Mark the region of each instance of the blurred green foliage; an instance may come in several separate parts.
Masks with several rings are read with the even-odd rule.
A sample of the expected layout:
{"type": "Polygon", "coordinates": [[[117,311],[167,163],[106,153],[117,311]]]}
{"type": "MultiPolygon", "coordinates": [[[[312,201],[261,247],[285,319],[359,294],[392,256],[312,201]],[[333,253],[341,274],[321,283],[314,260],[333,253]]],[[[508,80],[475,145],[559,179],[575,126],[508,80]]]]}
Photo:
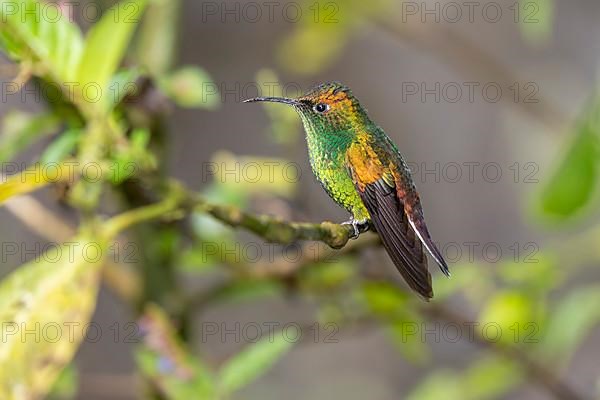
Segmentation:
{"type": "Polygon", "coordinates": [[[523,36],[531,45],[540,45],[549,41],[553,32],[555,8],[554,0],[522,0],[517,4],[513,5],[513,10],[519,10],[514,12],[514,16],[519,24],[523,36]]]}
{"type": "Polygon", "coordinates": [[[413,392],[406,399],[411,400],[431,400],[443,398],[450,400],[468,399],[479,400],[498,398],[507,393],[522,380],[522,375],[518,365],[490,356],[473,362],[471,366],[461,373],[447,369],[442,369],[433,373],[413,392]]]}
{"type": "MultiPolygon", "coordinates": [[[[198,66],[174,66],[180,2],[163,0],[119,2],[83,35],[81,28],[64,18],[54,22],[7,13],[12,1],[0,2],[0,41],[3,52],[18,65],[20,83],[59,86],[62,97],[35,115],[16,110],[5,115],[0,136],[0,161],[9,161],[43,139],[43,148],[27,174],[11,177],[0,185],[0,202],[48,185],[72,184],[63,199],[79,215],[80,224],[74,237],[59,240],[104,248],[123,230],[145,221],[128,234],[141,245],[143,261],[133,269],[103,259],[59,258],[53,262],[31,261],[0,281],[0,306],[4,336],[12,323],[32,324],[77,321],[83,327],[91,318],[102,276],[139,316],[145,334],[143,343],[135,351],[137,368],[142,377],[146,397],[174,399],[228,399],[269,372],[297,343],[279,334],[243,346],[225,360],[208,359],[194,345],[193,315],[214,304],[243,305],[268,299],[286,300],[291,293],[315,305],[315,319],[342,327],[365,323],[382,329],[399,355],[428,373],[423,380],[415,383],[407,399],[489,399],[502,397],[528,379],[528,366],[516,354],[543,365],[565,364],[600,320],[598,285],[574,286],[572,281],[598,261],[599,253],[574,261],[569,257],[581,248],[578,237],[541,250],[531,262],[507,258],[492,266],[481,260],[454,265],[452,280],[434,277],[437,303],[424,304],[388,279],[367,269],[351,249],[341,254],[328,251],[293,261],[286,259],[286,246],[275,247],[275,259],[246,262],[242,253],[245,238],[201,208],[173,210],[181,190],[164,172],[164,109],[148,100],[159,99],[173,105],[214,110],[218,105],[217,97],[205,90],[212,82],[209,72],[198,66]],[[440,322],[448,324],[473,323],[476,340],[485,350],[455,368],[436,367],[436,350],[420,334],[426,323],[440,322]],[[99,179],[85,179],[88,172],[76,169],[77,180],[53,183],[41,167],[56,162],[63,169],[71,161],[80,164],[94,162],[103,168],[99,179]],[[64,83],[97,84],[106,95],[94,103],[81,88],[67,94],[64,83]],[[191,275],[216,284],[197,293],[187,293],[180,281],[191,275]],[[116,193],[118,215],[109,221],[102,217],[101,197],[116,193]],[[491,324],[502,332],[497,340],[488,338],[483,327],[491,324]],[[189,213],[188,224],[182,229],[181,213],[189,213]],[[106,279],[109,269],[116,279],[106,279]]],[[[390,14],[394,6],[390,1],[357,2],[345,1],[305,4],[312,17],[302,20],[281,41],[277,55],[283,70],[293,74],[315,74],[335,62],[360,27],[390,14]]],[[[26,342],[11,338],[0,347],[0,399],[44,397],[69,398],[76,396],[77,366],[71,363],[80,341],[26,342]]],[[[593,211],[598,180],[598,105],[593,100],[572,134],[572,145],[536,199],[536,213],[560,224],[593,211]]],[[[286,217],[293,215],[299,189],[297,180],[285,178],[284,168],[292,159],[233,154],[216,148],[211,162],[225,170],[238,170],[224,179],[217,175],[200,193],[207,201],[250,209],[267,203],[286,217]],[[239,177],[244,168],[272,166],[272,175],[248,179],[239,177]]],[[[266,136],[287,155],[301,140],[300,122],[291,109],[264,104],[270,125],[266,136]]],[[[534,6],[539,23],[518,25],[525,38],[536,45],[551,36],[555,6],[551,0],[522,3],[521,11],[534,6]]],[[[257,71],[256,80],[261,88],[279,81],[277,72],[267,68],[257,71]]],[[[34,7],[38,0],[24,0],[25,6],[34,7]]]]}
{"type": "Polygon", "coordinates": [[[598,163],[600,159],[600,123],[599,119],[600,111],[600,103],[594,97],[587,107],[574,131],[571,135],[572,143],[568,146],[562,161],[556,166],[556,171],[544,188],[540,195],[539,206],[540,214],[552,221],[567,221],[580,214],[584,208],[591,206],[591,201],[597,197],[597,188],[600,181],[598,163]]]}
{"type": "Polygon", "coordinates": [[[158,82],[163,91],[175,101],[180,107],[201,107],[211,109],[218,107],[218,98],[206,90],[208,86],[213,81],[203,69],[192,66],[187,66],[162,77],[158,82]]]}
{"type": "Polygon", "coordinates": [[[56,116],[48,113],[34,114],[14,110],[7,114],[2,122],[2,135],[0,138],[0,162],[8,162],[35,141],[51,134],[58,128],[59,120],[56,116]]]}
{"type": "Polygon", "coordinates": [[[389,0],[376,0],[367,2],[347,0],[324,2],[315,2],[311,0],[304,0],[301,4],[303,10],[307,10],[311,14],[299,20],[292,33],[284,38],[280,45],[278,54],[281,65],[285,68],[297,74],[313,74],[332,64],[341,54],[353,34],[371,18],[385,14],[395,4],[389,0]]]}

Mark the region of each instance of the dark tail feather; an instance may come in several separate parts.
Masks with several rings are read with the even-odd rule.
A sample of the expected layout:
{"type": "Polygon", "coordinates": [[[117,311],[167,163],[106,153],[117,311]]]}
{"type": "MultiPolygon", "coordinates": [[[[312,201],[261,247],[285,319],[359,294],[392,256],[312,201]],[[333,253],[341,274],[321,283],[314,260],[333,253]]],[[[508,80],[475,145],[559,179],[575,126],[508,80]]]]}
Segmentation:
{"type": "Polygon", "coordinates": [[[384,247],[397,268],[409,286],[427,300],[433,297],[431,277],[427,269],[427,258],[423,250],[423,245],[413,230],[404,212],[403,206],[398,198],[394,188],[390,188],[384,181],[380,180],[372,184],[366,185],[364,192],[359,192],[364,203],[371,216],[372,223],[379,234],[383,243],[384,247]]]}
{"type": "Polygon", "coordinates": [[[410,223],[411,226],[418,236],[420,240],[439,266],[442,272],[448,277],[450,277],[450,272],[448,266],[441,253],[431,238],[427,228],[422,217],[414,219],[417,221],[413,221],[411,216],[410,223]]]}

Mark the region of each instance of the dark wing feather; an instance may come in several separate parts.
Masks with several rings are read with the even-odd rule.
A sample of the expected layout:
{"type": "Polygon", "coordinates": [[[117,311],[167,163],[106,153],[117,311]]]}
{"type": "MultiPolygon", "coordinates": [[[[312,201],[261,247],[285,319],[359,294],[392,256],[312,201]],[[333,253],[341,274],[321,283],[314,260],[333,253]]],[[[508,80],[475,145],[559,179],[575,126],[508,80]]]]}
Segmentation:
{"type": "Polygon", "coordinates": [[[404,206],[398,196],[395,187],[390,186],[385,180],[380,179],[370,184],[362,185],[356,185],[359,194],[371,217],[371,221],[379,234],[386,250],[397,268],[410,287],[426,299],[433,298],[431,278],[427,268],[427,259],[421,242],[415,233],[404,211],[404,206]]]}

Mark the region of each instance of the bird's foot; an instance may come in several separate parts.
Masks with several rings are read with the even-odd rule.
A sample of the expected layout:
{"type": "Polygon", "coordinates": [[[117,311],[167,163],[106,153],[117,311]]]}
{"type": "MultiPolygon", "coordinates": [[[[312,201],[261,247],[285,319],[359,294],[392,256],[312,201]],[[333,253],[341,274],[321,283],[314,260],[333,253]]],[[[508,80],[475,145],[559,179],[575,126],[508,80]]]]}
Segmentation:
{"type": "Polygon", "coordinates": [[[341,223],[341,225],[351,225],[353,229],[353,231],[350,237],[351,241],[357,239],[360,235],[360,234],[365,232],[369,230],[369,223],[367,219],[361,220],[356,220],[353,218],[349,219],[351,220],[341,223]]]}

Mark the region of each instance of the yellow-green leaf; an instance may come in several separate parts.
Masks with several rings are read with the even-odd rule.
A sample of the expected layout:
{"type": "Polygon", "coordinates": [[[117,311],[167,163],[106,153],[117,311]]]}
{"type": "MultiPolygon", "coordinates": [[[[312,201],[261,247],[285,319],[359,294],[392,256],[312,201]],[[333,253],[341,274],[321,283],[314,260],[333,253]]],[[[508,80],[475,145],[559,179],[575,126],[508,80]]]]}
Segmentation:
{"type": "Polygon", "coordinates": [[[409,296],[397,287],[391,284],[383,282],[370,282],[363,285],[363,295],[367,305],[374,313],[385,316],[393,315],[397,315],[403,308],[409,300],[409,296]]]}
{"type": "Polygon", "coordinates": [[[283,332],[276,332],[272,335],[267,335],[257,342],[250,345],[232,358],[221,368],[218,381],[219,388],[219,392],[224,395],[230,394],[240,389],[261,376],[277,362],[293,346],[294,341],[289,339],[283,332]]]}
{"type": "Polygon", "coordinates": [[[219,106],[220,96],[213,81],[206,71],[199,67],[193,66],[185,66],[176,71],[171,74],[167,75],[159,81],[161,89],[181,107],[214,109],[219,106]]]}
{"type": "Polygon", "coordinates": [[[103,255],[107,252],[107,244],[90,237],[80,236],[63,245],[47,251],[28,264],[21,267],[4,279],[0,285],[0,314],[2,342],[0,349],[0,398],[8,400],[31,399],[43,397],[50,389],[63,368],[70,362],[86,333],[86,328],[95,306],[99,282],[99,273],[103,255]]]}
{"type": "Polygon", "coordinates": [[[147,11],[141,26],[136,47],[137,60],[149,74],[156,78],[163,76],[171,68],[172,64],[177,58],[175,53],[177,46],[177,35],[181,0],[158,0],[150,3],[147,11]]]}
{"type": "MultiPolygon", "coordinates": [[[[105,12],[104,16],[91,28],[86,37],[84,50],[78,69],[78,80],[82,88],[95,86],[100,89],[102,96],[102,101],[105,106],[111,103],[106,98],[110,98],[108,84],[119,66],[123,58],[132,35],[140,19],[147,2],[146,0],[124,0],[105,12]]],[[[85,91],[83,95],[85,100],[86,96],[85,91]]]]}
{"type": "Polygon", "coordinates": [[[520,0],[519,4],[514,4],[513,14],[519,25],[522,34],[527,41],[533,45],[537,45],[546,41],[550,38],[554,21],[554,0],[520,0]]]}
{"type": "Polygon", "coordinates": [[[500,398],[515,386],[520,383],[524,376],[520,366],[508,360],[493,355],[489,355],[474,362],[465,373],[462,379],[465,394],[465,398],[481,400],[488,399],[495,399],[500,398]]]}
{"type": "Polygon", "coordinates": [[[78,129],[69,129],[56,138],[45,150],[40,157],[40,163],[45,165],[46,164],[57,163],[62,161],[70,155],[74,151],[82,136],[83,132],[78,129]]]}
{"type": "Polygon", "coordinates": [[[291,15],[287,16],[288,21],[293,22],[294,30],[288,35],[284,36],[278,47],[278,59],[285,68],[294,73],[307,75],[314,74],[332,64],[342,53],[352,35],[357,31],[356,27],[372,19],[390,15],[395,2],[387,0],[357,1],[337,1],[315,2],[310,0],[302,2],[295,17],[291,15]],[[322,37],[328,37],[327,41],[321,41],[322,37]]]}
{"type": "Polygon", "coordinates": [[[539,323],[536,318],[531,298],[522,293],[515,291],[502,291],[493,296],[485,306],[481,313],[479,321],[481,326],[481,332],[484,337],[493,342],[500,341],[513,344],[523,342],[528,342],[536,339],[530,337],[530,333],[539,330],[539,323]]]}
{"type": "MultiPolygon", "coordinates": [[[[5,46],[10,56],[17,60],[28,61],[38,67],[40,74],[49,74],[58,83],[72,82],[76,72],[83,46],[82,34],[78,26],[70,22],[68,16],[60,15],[48,17],[42,13],[50,8],[44,6],[45,3],[35,0],[0,0],[0,17],[2,21],[0,28],[5,46]]],[[[58,10],[58,6],[53,8],[58,10]]]]}
{"type": "Polygon", "coordinates": [[[522,381],[523,373],[519,367],[509,360],[490,355],[474,361],[468,368],[463,371],[445,369],[437,370],[421,381],[407,398],[407,400],[432,400],[436,399],[461,400],[483,400],[500,398],[522,381]]]}
{"type": "Polygon", "coordinates": [[[2,122],[2,130],[0,133],[0,162],[7,162],[11,160],[22,151],[39,139],[54,132],[59,126],[59,120],[55,115],[48,113],[32,114],[27,112],[17,111],[10,111],[4,118],[2,122]]]}
{"type": "Polygon", "coordinates": [[[542,356],[553,362],[563,362],[565,366],[573,353],[593,328],[597,326],[600,320],[600,310],[597,305],[600,304],[600,288],[597,284],[592,286],[580,287],[560,300],[556,308],[552,313],[548,324],[548,328],[544,330],[543,345],[539,350],[542,356]]]}
{"type": "Polygon", "coordinates": [[[538,204],[538,211],[544,216],[558,222],[564,221],[576,215],[590,205],[591,201],[597,193],[600,180],[599,175],[600,145],[600,100],[593,99],[574,133],[575,137],[556,169],[548,184],[544,186],[540,194],[538,204]]]}
{"type": "Polygon", "coordinates": [[[51,183],[63,182],[74,179],[76,171],[74,163],[53,163],[44,165],[38,164],[17,174],[6,177],[3,177],[3,181],[0,185],[0,204],[12,197],[29,193],[41,188],[51,183]]]}
{"type": "Polygon", "coordinates": [[[78,370],[73,362],[63,369],[53,385],[48,397],[51,400],[71,400],[76,398],[79,380],[78,370]]]}

